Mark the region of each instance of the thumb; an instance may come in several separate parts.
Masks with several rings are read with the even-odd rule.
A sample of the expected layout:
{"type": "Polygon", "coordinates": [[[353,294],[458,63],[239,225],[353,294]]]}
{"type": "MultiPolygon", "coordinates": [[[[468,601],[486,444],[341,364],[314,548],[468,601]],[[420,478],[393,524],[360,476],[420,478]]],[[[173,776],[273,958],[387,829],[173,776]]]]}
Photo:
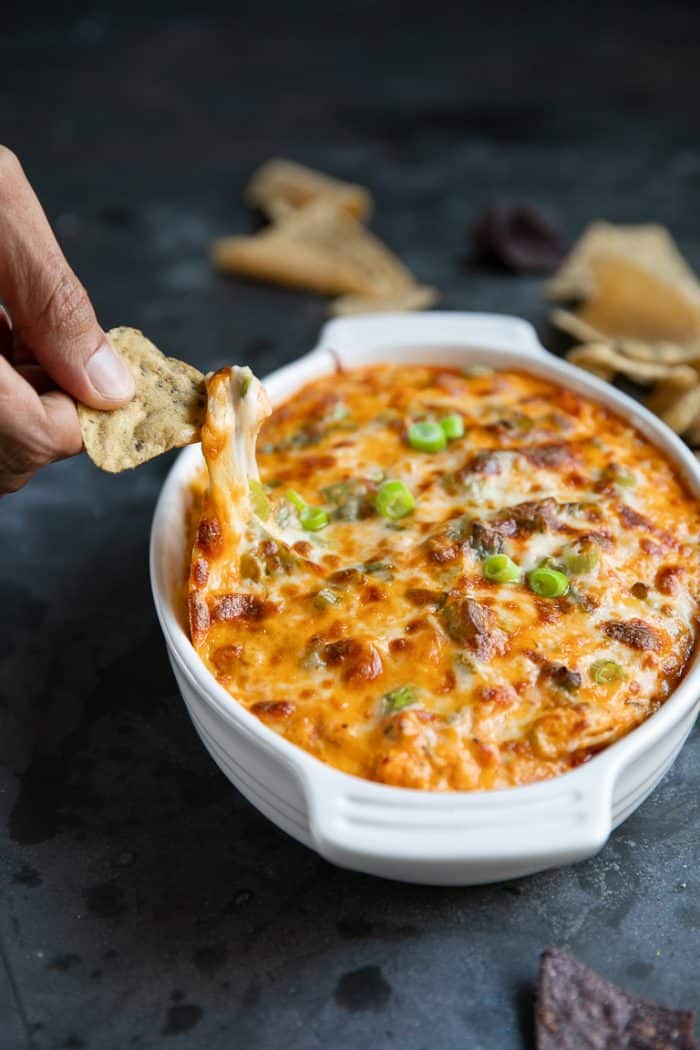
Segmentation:
{"type": "Polygon", "coordinates": [[[43,211],[16,158],[10,151],[0,148],[0,293],[11,314],[15,339],[28,348],[55,382],[77,399],[95,408],[115,408],[129,400],[134,394],[134,378],[111,345],[98,323],[86,291],[64,258],[43,211]]]}

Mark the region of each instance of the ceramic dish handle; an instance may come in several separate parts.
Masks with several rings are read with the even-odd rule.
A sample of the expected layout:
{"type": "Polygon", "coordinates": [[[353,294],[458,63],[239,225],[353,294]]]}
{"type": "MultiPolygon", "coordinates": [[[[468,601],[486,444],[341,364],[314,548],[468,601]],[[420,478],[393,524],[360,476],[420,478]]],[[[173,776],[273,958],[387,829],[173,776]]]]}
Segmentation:
{"type": "Polygon", "coordinates": [[[459,346],[461,355],[465,346],[494,350],[521,352],[528,356],[540,356],[546,354],[532,325],[516,317],[481,313],[467,314],[445,311],[432,311],[400,314],[379,314],[333,320],[323,327],[316,351],[333,350],[342,358],[345,353],[352,354],[352,364],[360,364],[364,353],[376,358],[376,350],[397,350],[419,346],[423,356],[427,347],[459,346]]]}
{"type": "Polygon", "coordinates": [[[420,875],[421,870],[436,870],[436,864],[473,873],[482,865],[491,880],[583,859],[600,850],[611,830],[611,804],[614,775],[612,768],[599,764],[544,783],[502,791],[467,793],[428,793],[379,786],[358,780],[348,789],[347,780],[325,769],[307,790],[311,829],[315,847],[324,857],[342,866],[375,871],[383,862],[390,876],[411,878],[420,875]]]}

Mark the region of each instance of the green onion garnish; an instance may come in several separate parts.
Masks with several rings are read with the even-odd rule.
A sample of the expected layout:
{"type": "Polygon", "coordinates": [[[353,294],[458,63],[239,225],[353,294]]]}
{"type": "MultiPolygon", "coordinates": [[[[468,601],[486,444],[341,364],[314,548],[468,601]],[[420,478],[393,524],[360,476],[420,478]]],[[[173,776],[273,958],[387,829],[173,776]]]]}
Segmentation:
{"type": "Polygon", "coordinates": [[[569,582],[565,574],[557,570],[545,567],[539,567],[527,573],[527,581],[531,590],[540,597],[555,598],[566,594],[569,588],[569,582]]]}
{"type": "Polygon", "coordinates": [[[252,508],[255,515],[262,520],[266,520],[269,516],[271,508],[262,484],[258,479],[249,479],[249,490],[252,508]]]}
{"type": "Polygon", "coordinates": [[[321,507],[315,507],[309,506],[299,513],[300,522],[303,528],[308,531],[318,531],[326,527],[329,523],[329,518],[327,512],[321,507]]]}
{"type": "Polygon", "coordinates": [[[301,495],[291,488],[285,494],[288,501],[292,503],[297,510],[301,512],[308,506],[306,502],[301,495]]]}
{"type": "Polygon", "coordinates": [[[399,480],[384,481],[377,491],[375,499],[375,506],[380,515],[391,520],[398,520],[411,513],[415,507],[415,501],[411,492],[403,482],[399,480]]]}
{"type": "Polygon", "coordinates": [[[572,575],[581,575],[589,573],[596,568],[600,560],[600,551],[594,540],[572,546],[565,551],[563,557],[563,563],[568,573],[572,575]]]}
{"type": "Polygon", "coordinates": [[[439,424],[443,431],[448,441],[454,440],[460,438],[464,435],[464,425],[462,416],[456,413],[447,416],[439,420],[439,424]]]}
{"type": "Polygon", "coordinates": [[[252,372],[248,368],[240,377],[240,397],[244,398],[248,392],[252,379],[252,372]]]}
{"type": "Polygon", "coordinates": [[[409,428],[407,435],[408,442],[412,448],[425,452],[431,453],[443,450],[447,444],[447,437],[441,425],[434,422],[425,421],[413,423],[409,428]]]}
{"type": "Polygon", "coordinates": [[[416,702],[417,698],[414,688],[410,685],[404,685],[385,694],[384,699],[387,704],[392,711],[398,711],[416,702]]]}
{"type": "Polygon", "coordinates": [[[594,682],[598,685],[607,685],[622,681],[626,677],[623,669],[619,664],[612,660],[608,659],[601,659],[593,663],[589,668],[589,672],[594,682]]]}
{"type": "Polygon", "coordinates": [[[297,510],[301,527],[308,531],[318,531],[328,525],[329,519],[327,512],[321,507],[316,507],[308,505],[302,497],[294,489],[288,489],[285,495],[288,501],[292,503],[297,510]]]}
{"type": "Polygon", "coordinates": [[[485,559],[482,565],[482,569],[484,577],[491,582],[502,583],[512,583],[519,582],[521,577],[521,571],[519,567],[511,558],[501,552],[490,556],[485,559]]]}

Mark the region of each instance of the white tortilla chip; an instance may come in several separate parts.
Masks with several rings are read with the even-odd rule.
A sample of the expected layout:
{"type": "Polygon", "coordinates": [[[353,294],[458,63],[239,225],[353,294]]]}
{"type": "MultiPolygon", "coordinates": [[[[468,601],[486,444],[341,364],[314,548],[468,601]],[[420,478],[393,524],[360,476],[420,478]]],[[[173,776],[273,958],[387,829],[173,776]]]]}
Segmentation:
{"type": "Polygon", "coordinates": [[[289,160],[274,158],[263,164],[254,174],[244,192],[244,199],[250,205],[259,209],[270,218],[276,219],[299,207],[316,200],[324,200],[347,212],[358,220],[365,221],[370,217],[373,206],[371,194],[365,187],[338,179],[289,160]]]}
{"type": "Polygon", "coordinates": [[[667,229],[659,224],[617,225],[602,221],[595,221],[588,226],[554,276],[545,286],[545,293],[549,299],[563,300],[586,299],[593,295],[596,284],[590,260],[600,255],[619,255],[690,295],[699,295],[700,289],[696,276],[679,251],[667,229]]]}

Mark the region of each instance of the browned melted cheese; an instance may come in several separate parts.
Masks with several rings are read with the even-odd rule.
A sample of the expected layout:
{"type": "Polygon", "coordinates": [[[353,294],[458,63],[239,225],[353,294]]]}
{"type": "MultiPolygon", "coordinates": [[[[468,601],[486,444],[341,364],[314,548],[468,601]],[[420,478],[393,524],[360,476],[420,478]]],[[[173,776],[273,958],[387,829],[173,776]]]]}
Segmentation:
{"type": "MultiPolygon", "coordinates": [[[[289,487],[330,515],[330,525],[285,547],[250,522],[240,562],[227,544],[211,490],[205,498],[189,576],[192,640],[205,665],[233,697],[280,734],[322,760],[352,774],[395,785],[434,790],[496,788],[533,782],[565,772],[636,727],[659,707],[679,680],[695,641],[700,568],[698,558],[699,510],[664,455],[627,423],[591,400],[524,373],[504,372],[467,376],[441,367],[373,367],[327,376],[308,385],[267,419],[258,442],[258,462],[277,523],[300,526],[284,494],[289,487]],[[596,551],[597,565],[570,578],[570,592],[559,598],[538,597],[528,586],[525,573],[543,563],[561,567],[571,547],[596,551]],[[434,454],[412,449],[405,438],[410,423],[459,413],[465,434],[434,454]],[[376,491],[384,479],[401,479],[415,496],[415,512],[395,522],[375,510],[376,491]],[[520,583],[494,584],[483,578],[483,559],[496,550],[508,554],[524,572],[520,583]],[[622,677],[599,685],[593,671],[601,660],[614,661],[622,677]]],[[[210,475],[221,446],[204,442],[210,475]]]]}

